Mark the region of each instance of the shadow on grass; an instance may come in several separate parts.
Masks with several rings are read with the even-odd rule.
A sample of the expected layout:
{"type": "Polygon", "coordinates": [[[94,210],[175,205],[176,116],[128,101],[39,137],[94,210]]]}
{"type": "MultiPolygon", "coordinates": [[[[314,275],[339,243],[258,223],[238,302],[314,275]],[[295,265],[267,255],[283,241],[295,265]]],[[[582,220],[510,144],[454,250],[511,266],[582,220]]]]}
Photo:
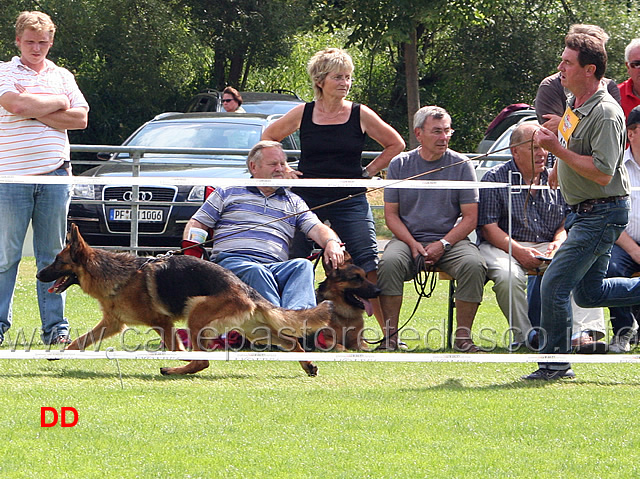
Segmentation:
{"type": "MultiPolygon", "coordinates": [[[[81,369],[68,369],[57,371],[46,370],[23,373],[17,372],[9,372],[5,371],[0,374],[0,378],[67,378],[81,380],[110,379],[118,379],[120,376],[115,364],[113,372],[93,371],[81,369]]],[[[178,376],[163,376],[160,372],[160,365],[157,370],[157,374],[149,373],[122,373],[122,380],[131,379],[144,381],[173,380],[197,379],[204,380],[241,380],[253,377],[255,376],[250,374],[227,373],[217,374],[213,371],[209,375],[205,370],[198,374],[178,376]]]]}
{"type": "MultiPolygon", "coordinates": [[[[592,386],[607,386],[611,387],[628,386],[640,386],[640,378],[630,378],[620,379],[612,378],[607,380],[582,379],[579,377],[572,379],[563,379],[550,381],[538,380],[531,381],[516,377],[513,381],[499,384],[488,384],[484,385],[468,384],[464,384],[460,378],[449,378],[443,383],[432,386],[419,388],[424,391],[466,391],[495,391],[521,389],[539,389],[559,385],[592,386]]],[[[413,387],[410,391],[416,391],[413,387]]]]}

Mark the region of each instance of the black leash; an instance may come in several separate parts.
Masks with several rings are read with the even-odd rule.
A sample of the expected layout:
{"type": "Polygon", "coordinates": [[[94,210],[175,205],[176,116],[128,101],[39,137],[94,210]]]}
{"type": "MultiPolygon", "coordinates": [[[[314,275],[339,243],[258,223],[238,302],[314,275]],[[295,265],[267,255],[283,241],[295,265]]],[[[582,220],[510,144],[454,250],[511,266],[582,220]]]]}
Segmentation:
{"type": "Polygon", "coordinates": [[[414,288],[418,297],[413,310],[409,318],[405,321],[403,325],[390,335],[376,341],[363,340],[368,344],[379,344],[384,342],[388,339],[391,339],[407,326],[414,316],[417,311],[421,301],[424,298],[430,298],[435,290],[438,280],[435,266],[431,265],[425,265],[423,256],[419,255],[415,259],[415,264],[416,272],[413,279],[414,288]]]}

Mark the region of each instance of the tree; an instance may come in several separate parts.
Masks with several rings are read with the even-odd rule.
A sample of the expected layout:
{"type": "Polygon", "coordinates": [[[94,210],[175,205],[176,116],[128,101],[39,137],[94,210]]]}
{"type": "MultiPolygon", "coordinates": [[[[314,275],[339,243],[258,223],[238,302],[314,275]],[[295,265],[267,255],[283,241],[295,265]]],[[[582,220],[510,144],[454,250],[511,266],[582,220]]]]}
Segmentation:
{"type": "Polygon", "coordinates": [[[183,3],[190,13],[193,20],[193,25],[201,39],[215,52],[213,63],[204,82],[210,86],[221,89],[228,85],[233,85],[242,90],[246,88],[247,78],[252,68],[266,66],[275,58],[289,55],[292,35],[307,24],[308,1],[304,0],[289,1],[281,0],[190,0],[183,3]]]}
{"type": "Polygon", "coordinates": [[[441,33],[466,23],[483,22],[487,12],[491,11],[495,2],[459,0],[453,1],[436,0],[429,2],[416,2],[409,0],[362,1],[358,0],[327,0],[318,10],[320,20],[332,28],[345,24],[348,20],[351,25],[355,25],[350,36],[350,43],[359,45],[363,48],[378,51],[381,47],[396,48],[403,63],[396,66],[404,72],[410,145],[415,146],[416,141],[412,133],[413,116],[420,105],[419,78],[419,60],[426,58],[441,33]]]}

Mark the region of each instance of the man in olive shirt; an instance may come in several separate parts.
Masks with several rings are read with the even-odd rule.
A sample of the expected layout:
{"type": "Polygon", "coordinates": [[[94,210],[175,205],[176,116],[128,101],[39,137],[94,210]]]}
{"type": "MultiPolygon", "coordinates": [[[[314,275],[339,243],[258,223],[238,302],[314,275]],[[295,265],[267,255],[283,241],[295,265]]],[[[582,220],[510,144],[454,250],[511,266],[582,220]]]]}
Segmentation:
{"type": "MultiPolygon", "coordinates": [[[[606,69],[607,55],[603,44],[590,35],[576,33],[567,35],[559,69],[562,83],[571,93],[557,133],[543,127],[534,135],[539,144],[559,158],[549,180],[551,185],[558,183],[571,210],[566,219],[567,239],[558,250],[542,279],[541,354],[562,354],[570,352],[571,328],[571,310],[569,297],[572,290],[577,304],[583,307],[616,306],[628,306],[640,303],[640,279],[616,278],[605,279],[612,247],[627,224],[630,203],[628,195],[630,190],[628,174],[623,164],[623,155],[626,141],[624,115],[620,106],[600,84],[606,69]]],[[[552,363],[540,362],[538,370],[523,378],[549,380],[575,377],[569,363],[552,363]]]]}

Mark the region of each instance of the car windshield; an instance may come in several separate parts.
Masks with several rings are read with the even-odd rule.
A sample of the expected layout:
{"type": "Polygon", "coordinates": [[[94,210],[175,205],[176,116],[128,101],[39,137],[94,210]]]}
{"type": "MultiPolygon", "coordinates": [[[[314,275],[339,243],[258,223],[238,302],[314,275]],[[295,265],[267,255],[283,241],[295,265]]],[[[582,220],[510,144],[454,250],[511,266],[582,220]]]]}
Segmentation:
{"type": "MultiPolygon", "coordinates": [[[[234,123],[209,123],[161,122],[149,123],[127,142],[125,146],[147,146],[161,148],[169,147],[174,148],[215,148],[250,149],[259,141],[261,134],[261,127],[257,125],[234,123]]],[[[184,154],[145,154],[144,158],[155,157],[184,157],[184,154]]],[[[194,155],[191,157],[209,158],[215,155],[194,155]]],[[[117,158],[127,158],[129,154],[120,154],[117,158]]]]}
{"type": "Polygon", "coordinates": [[[509,127],[491,147],[489,150],[490,153],[495,152],[499,154],[510,154],[509,147],[510,143],[511,135],[518,125],[513,125],[509,127]]]}

